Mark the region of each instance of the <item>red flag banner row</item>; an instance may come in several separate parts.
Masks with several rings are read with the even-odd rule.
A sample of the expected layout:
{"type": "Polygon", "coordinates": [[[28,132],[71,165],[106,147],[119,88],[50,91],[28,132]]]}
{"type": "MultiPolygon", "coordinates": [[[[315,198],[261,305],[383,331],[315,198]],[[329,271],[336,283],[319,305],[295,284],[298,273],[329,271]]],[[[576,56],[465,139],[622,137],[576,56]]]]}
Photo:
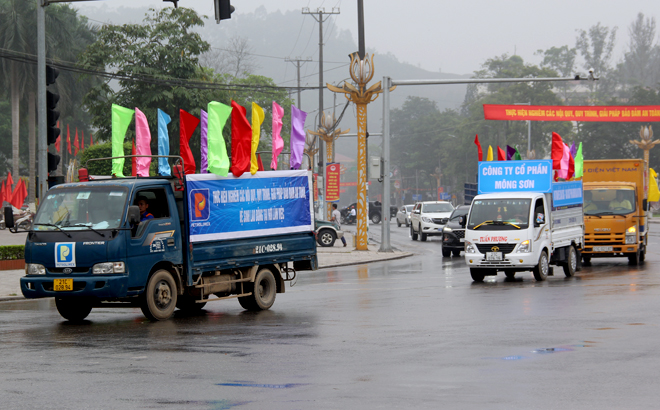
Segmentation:
{"type": "Polygon", "coordinates": [[[483,104],[485,120],[541,121],[618,122],[647,122],[660,121],[660,106],[656,105],[648,106],[534,106],[483,104]]]}

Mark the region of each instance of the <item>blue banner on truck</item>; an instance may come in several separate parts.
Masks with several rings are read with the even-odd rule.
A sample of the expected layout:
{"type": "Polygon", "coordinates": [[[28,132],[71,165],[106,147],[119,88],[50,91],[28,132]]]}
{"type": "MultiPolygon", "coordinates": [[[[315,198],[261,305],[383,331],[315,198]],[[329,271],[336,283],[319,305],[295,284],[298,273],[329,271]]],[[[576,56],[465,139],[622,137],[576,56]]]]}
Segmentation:
{"type": "Polygon", "coordinates": [[[552,192],[552,160],[530,160],[528,161],[483,161],[479,163],[478,184],[478,194],[509,192],[533,192],[548,193],[552,192]]]}
{"type": "Polygon", "coordinates": [[[258,172],[254,175],[247,173],[238,178],[232,176],[222,177],[212,174],[186,175],[186,195],[188,203],[190,241],[194,242],[263,236],[314,230],[312,204],[310,197],[310,174],[306,171],[272,171],[258,172]]]}
{"type": "Polygon", "coordinates": [[[579,205],[583,204],[583,196],[582,181],[571,181],[567,182],[563,182],[553,183],[552,199],[554,208],[575,205],[579,205]]]}

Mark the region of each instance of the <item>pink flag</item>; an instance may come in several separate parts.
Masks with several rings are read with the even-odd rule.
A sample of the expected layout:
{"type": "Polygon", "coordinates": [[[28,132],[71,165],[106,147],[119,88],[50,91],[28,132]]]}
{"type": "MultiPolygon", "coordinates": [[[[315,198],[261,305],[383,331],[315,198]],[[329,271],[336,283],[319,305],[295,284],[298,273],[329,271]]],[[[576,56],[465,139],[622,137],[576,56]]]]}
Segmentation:
{"type": "Polygon", "coordinates": [[[301,165],[305,142],[305,136],[304,125],[307,113],[292,105],[291,119],[292,123],[291,129],[290,148],[291,155],[290,162],[290,167],[295,170],[299,169],[301,165]]]}
{"type": "Polygon", "coordinates": [[[272,103],[272,154],[271,169],[276,171],[277,167],[277,159],[283,148],[284,142],[280,134],[282,127],[283,123],[282,119],[284,115],[284,111],[282,107],[274,101],[272,103]]]}
{"type": "Polygon", "coordinates": [[[560,168],[557,172],[557,177],[566,180],[570,179],[569,172],[569,164],[571,155],[570,154],[570,148],[566,144],[562,144],[563,146],[563,155],[560,162],[560,168]]]}
{"type": "MultiPolygon", "coordinates": [[[[151,139],[150,131],[145,114],[136,107],[135,111],[136,141],[136,155],[151,155],[150,143],[151,139]]],[[[136,160],[137,175],[143,177],[149,177],[149,170],[151,162],[151,158],[139,157],[136,160]]]]}

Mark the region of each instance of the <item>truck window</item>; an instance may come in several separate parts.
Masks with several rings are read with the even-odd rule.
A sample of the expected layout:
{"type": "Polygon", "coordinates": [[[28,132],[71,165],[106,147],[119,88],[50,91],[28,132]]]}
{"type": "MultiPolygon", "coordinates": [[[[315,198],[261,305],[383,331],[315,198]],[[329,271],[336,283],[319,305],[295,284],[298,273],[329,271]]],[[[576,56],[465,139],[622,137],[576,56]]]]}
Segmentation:
{"type": "Polygon", "coordinates": [[[468,229],[501,230],[513,230],[524,229],[529,226],[529,215],[531,199],[512,199],[487,199],[477,200],[473,202],[469,220],[467,226],[468,229]]]}
{"type": "Polygon", "coordinates": [[[623,215],[631,213],[635,210],[635,193],[634,189],[620,188],[593,188],[584,191],[584,211],[585,215],[623,215]]]}
{"type": "Polygon", "coordinates": [[[545,210],[544,206],[544,202],[542,198],[540,198],[536,200],[533,216],[535,225],[535,226],[539,226],[545,224],[546,220],[545,210]]]}

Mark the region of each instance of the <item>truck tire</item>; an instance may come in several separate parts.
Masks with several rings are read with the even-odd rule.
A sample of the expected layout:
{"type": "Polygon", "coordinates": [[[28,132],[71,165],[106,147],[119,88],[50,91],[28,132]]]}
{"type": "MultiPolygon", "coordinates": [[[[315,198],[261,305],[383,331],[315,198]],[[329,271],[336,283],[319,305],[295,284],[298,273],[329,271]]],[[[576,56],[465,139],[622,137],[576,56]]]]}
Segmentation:
{"type": "Polygon", "coordinates": [[[415,233],[414,229],[411,223],[410,228],[410,232],[412,240],[415,241],[419,238],[418,237],[417,233],[415,233]]]}
{"type": "Polygon", "coordinates": [[[549,270],[549,264],[547,252],[544,249],[541,253],[538,264],[534,267],[532,272],[534,276],[537,281],[543,281],[547,278],[549,270]]]}
{"type": "MultiPolygon", "coordinates": [[[[422,241],[426,241],[427,239],[427,234],[423,233],[420,233],[420,240],[422,241]]],[[[421,231],[421,227],[420,225],[420,229],[421,231]]]]}
{"type": "Polygon", "coordinates": [[[583,254],[582,256],[583,264],[587,266],[591,265],[591,255],[589,255],[583,254]]]}
{"type": "Polygon", "coordinates": [[[635,266],[639,265],[640,261],[640,251],[638,250],[637,252],[633,253],[629,253],[628,256],[629,264],[635,266]]]}
{"type": "Polygon", "coordinates": [[[92,309],[92,301],[84,298],[55,298],[56,307],[61,316],[72,322],[79,322],[83,320],[88,316],[92,309]]]}
{"type": "Polygon", "coordinates": [[[149,320],[154,321],[166,320],[170,318],[174,312],[177,302],[177,290],[176,283],[170,272],[161,268],[150,277],[145,290],[141,296],[141,301],[140,306],[143,313],[149,320]]]}
{"type": "Polygon", "coordinates": [[[371,215],[371,219],[370,217],[372,223],[376,224],[380,223],[381,219],[381,214],[377,212],[371,215]]]}
{"type": "Polygon", "coordinates": [[[248,296],[238,298],[241,306],[246,310],[253,311],[267,310],[274,304],[277,289],[275,279],[273,273],[267,268],[262,268],[257,272],[254,283],[249,284],[248,289],[252,294],[248,296]]]}
{"type": "Polygon", "coordinates": [[[646,249],[645,246],[643,246],[641,251],[640,252],[639,262],[644,262],[645,258],[646,249]]]}
{"type": "Polygon", "coordinates": [[[318,244],[323,247],[333,247],[336,240],[336,235],[332,230],[328,229],[321,229],[319,233],[318,234],[318,244]]]}
{"type": "Polygon", "coordinates": [[[398,219],[397,217],[397,227],[401,227],[401,223],[398,219]]]}
{"type": "Polygon", "coordinates": [[[512,270],[504,270],[505,275],[507,279],[514,279],[515,277],[516,272],[512,270]]]}
{"type": "Polygon", "coordinates": [[[184,294],[178,296],[176,304],[176,308],[184,312],[189,313],[197,312],[201,311],[206,304],[206,302],[202,303],[196,303],[196,299],[189,295],[184,294]]]}
{"type": "Polygon", "coordinates": [[[442,249],[442,253],[443,257],[450,257],[452,252],[450,249],[444,249],[444,246],[442,249]]]}
{"type": "Polygon", "coordinates": [[[485,274],[482,269],[474,268],[470,268],[470,273],[472,278],[474,282],[483,282],[485,277],[485,274]]]}
{"type": "Polygon", "coordinates": [[[566,263],[562,266],[566,277],[573,277],[577,269],[577,252],[574,246],[569,246],[567,252],[568,250],[568,255],[566,263]]]}
{"type": "Polygon", "coordinates": [[[453,255],[454,256],[459,257],[460,255],[460,251],[461,253],[460,249],[456,249],[452,251],[453,255]]]}

